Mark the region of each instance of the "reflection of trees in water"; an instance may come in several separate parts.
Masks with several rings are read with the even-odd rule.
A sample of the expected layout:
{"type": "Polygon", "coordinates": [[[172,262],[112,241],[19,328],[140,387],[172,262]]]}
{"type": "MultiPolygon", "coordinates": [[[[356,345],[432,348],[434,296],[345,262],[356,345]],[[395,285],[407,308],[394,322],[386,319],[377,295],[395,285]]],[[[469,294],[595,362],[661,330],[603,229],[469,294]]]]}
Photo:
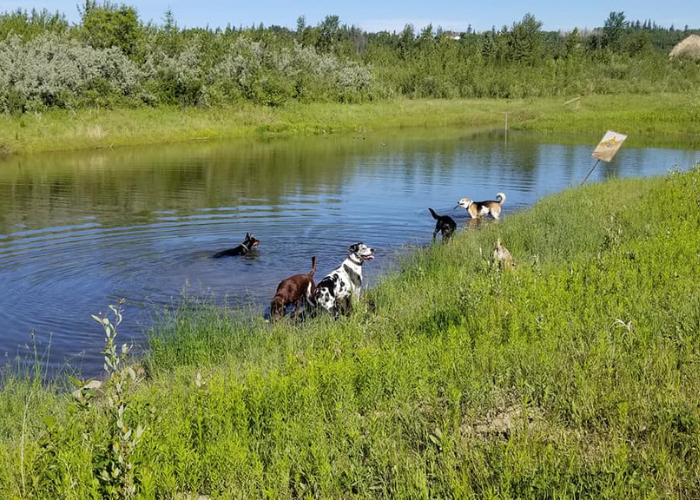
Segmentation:
{"type": "Polygon", "coordinates": [[[277,204],[286,196],[314,196],[321,185],[324,192],[337,191],[342,185],[342,178],[356,162],[347,160],[348,154],[337,154],[329,142],[318,142],[310,147],[290,146],[286,142],[268,143],[245,142],[187,145],[105,151],[49,157],[43,155],[5,163],[0,173],[0,232],[5,232],[9,226],[31,221],[32,226],[42,227],[65,222],[76,216],[93,215],[106,225],[119,225],[122,218],[144,217],[147,221],[154,211],[165,210],[191,211],[203,208],[232,207],[242,204],[277,204]]]}
{"type": "Polygon", "coordinates": [[[597,168],[601,169],[601,174],[603,179],[619,177],[620,173],[620,161],[617,162],[613,159],[614,160],[608,163],[602,162],[599,163],[597,168]]]}
{"type": "Polygon", "coordinates": [[[76,218],[92,216],[107,227],[123,224],[125,220],[147,223],[160,216],[157,212],[164,210],[191,212],[204,208],[251,206],[278,206],[290,198],[321,202],[328,197],[339,198],[344,187],[359,170],[381,170],[387,157],[406,166],[406,176],[412,178],[424,169],[451,168],[460,145],[451,137],[429,138],[422,134],[418,136],[384,134],[381,138],[321,137],[262,141],[248,140],[174,145],[33,156],[8,160],[0,171],[0,233],[6,233],[12,225],[27,224],[34,228],[70,223],[76,218]]]}
{"type": "MultiPolygon", "coordinates": [[[[377,132],[359,137],[337,137],[331,136],[277,140],[248,140],[188,143],[164,146],[39,155],[8,159],[0,165],[0,234],[7,234],[13,226],[33,228],[79,223],[89,217],[108,227],[137,223],[148,224],[160,216],[159,211],[168,210],[188,214],[204,208],[277,207],[293,199],[314,204],[340,199],[346,188],[358,174],[373,173],[373,182],[382,181],[381,169],[390,169],[401,177],[387,182],[386,189],[401,189],[412,194],[422,186],[464,178],[464,195],[476,198],[495,196],[473,188],[478,184],[500,185],[506,178],[511,186],[531,186],[549,174],[542,171],[544,165],[553,165],[574,177],[575,165],[588,167],[589,151],[582,146],[552,146],[541,135],[509,132],[507,145],[502,130],[485,133],[453,129],[439,131],[418,129],[409,131],[377,132]]],[[[601,168],[603,177],[620,175],[617,159],[601,168]]],[[[636,154],[641,166],[645,150],[626,151],[626,155],[636,154]]]]}

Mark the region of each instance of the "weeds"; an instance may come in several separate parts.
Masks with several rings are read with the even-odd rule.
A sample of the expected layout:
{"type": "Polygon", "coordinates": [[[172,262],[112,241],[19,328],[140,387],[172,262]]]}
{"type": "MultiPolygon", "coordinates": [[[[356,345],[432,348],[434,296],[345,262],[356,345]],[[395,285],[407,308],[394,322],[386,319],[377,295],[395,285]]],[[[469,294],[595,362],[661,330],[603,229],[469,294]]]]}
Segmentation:
{"type": "Polygon", "coordinates": [[[125,419],[125,413],[130,403],[129,393],[132,385],[137,378],[134,368],[126,362],[132,347],[124,343],[119,350],[116,343],[117,330],[122,320],[122,299],[118,306],[108,306],[115,316],[113,322],[105,315],[92,315],[93,319],[102,325],[105,333],[104,369],[108,377],[105,398],[110,424],[112,439],[102,456],[97,457],[96,464],[99,470],[98,476],[105,498],[133,498],[137,490],[134,464],[134,454],[146,428],[139,424],[135,429],[129,426],[125,419]]]}

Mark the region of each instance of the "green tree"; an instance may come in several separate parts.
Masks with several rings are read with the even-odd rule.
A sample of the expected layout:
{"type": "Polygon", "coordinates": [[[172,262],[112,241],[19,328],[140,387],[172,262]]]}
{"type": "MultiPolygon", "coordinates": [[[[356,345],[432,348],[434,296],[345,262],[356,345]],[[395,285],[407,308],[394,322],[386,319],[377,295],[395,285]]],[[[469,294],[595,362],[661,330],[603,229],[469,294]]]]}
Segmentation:
{"type": "Polygon", "coordinates": [[[631,34],[626,38],[625,49],[631,56],[649,54],[652,50],[651,37],[649,31],[643,30],[631,34]]]}
{"type": "Polygon", "coordinates": [[[169,57],[177,57],[184,49],[185,42],[184,35],[180,30],[178,26],[173,13],[171,9],[167,9],[163,19],[164,23],[161,29],[157,30],[156,42],[157,46],[163,50],[169,57]]]}
{"type": "Polygon", "coordinates": [[[536,19],[534,15],[527,13],[520,22],[514,24],[509,34],[508,43],[510,59],[529,65],[536,65],[541,59],[542,35],[541,31],[542,23],[536,19]]]}
{"type": "Polygon", "coordinates": [[[414,26],[411,24],[406,24],[399,37],[398,43],[400,54],[403,60],[408,59],[409,55],[413,48],[415,44],[415,35],[414,26]]]}
{"type": "Polygon", "coordinates": [[[424,47],[431,47],[434,45],[435,37],[432,24],[428,24],[421,32],[418,38],[419,46],[424,47]]]}
{"type": "Polygon", "coordinates": [[[137,11],[132,7],[123,4],[118,6],[106,0],[101,6],[97,4],[96,0],[86,0],[84,6],[80,9],[82,17],[82,34],[87,44],[96,49],[104,49],[118,46],[127,57],[135,54],[143,34],[142,27],[139,21],[137,11]]]}
{"type": "Polygon", "coordinates": [[[615,52],[620,51],[623,37],[626,26],[626,18],[624,12],[611,12],[607,20],[605,21],[601,43],[603,48],[607,48],[615,52]]]}
{"type": "Polygon", "coordinates": [[[0,40],[4,40],[11,34],[17,35],[26,40],[30,39],[47,32],[64,33],[68,31],[69,25],[64,15],[57,12],[53,14],[45,9],[38,11],[34,9],[30,13],[20,8],[13,12],[0,14],[0,40]]]}
{"type": "Polygon", "coordinates": [[[332,52],[339,40],[340,23],[339,16],[335,15],[330,15],[325,17],[323,21],[319,26],[319,36],[316,42],[316,47],[320,52],[327,53],[332,52]]]}
{"type": "Polygon", "coordinates": [[[562,50],[562,57],[567,60],[576,60],[580,56],[581,50],[581,38],[579,33],[578,28],[574,28],[574,30],[566,36],[562,50]]]}

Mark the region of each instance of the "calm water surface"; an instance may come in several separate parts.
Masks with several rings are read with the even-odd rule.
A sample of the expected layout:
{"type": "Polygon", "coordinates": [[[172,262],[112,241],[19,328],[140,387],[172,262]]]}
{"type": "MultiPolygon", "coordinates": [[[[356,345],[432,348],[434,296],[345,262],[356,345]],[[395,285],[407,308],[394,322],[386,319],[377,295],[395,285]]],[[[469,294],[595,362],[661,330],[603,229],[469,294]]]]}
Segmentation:
{"type": "MultiPolygon", "coordinates": [[[[392,265],[400,251],[430,242],[434,224],[426,207],[451,215],[460,223],[466,221],[465,211],[452,209],[459,198],[490,199],[501,190],[507,195],[503,216],[528,207],[541,197],[579,183],[593,164],[590,154],[599,137],[569,137],[560,145],[550,136],[526,134],[475,133],[433,130],[370,136],[313,138],[266,141],[227,141],[13,158],[0,162],[0,350],[5,365],[31,356],[33,338],[51,370],[70,368],[92,376],[102,369],[103,331],[90,317],[123,297],[127,300],[120,337],[140,341],[154,312],[180,302],[183,294],[202,296],[231,307],[251,307],[264,315],[278,283],[284,277],[309,270],[312,254],[318,257],[317,276],[322,276],[344,260],[347,246],[360,240],[376,248],[377,258],[364,267],[370,284],[392,265]],[[242,258],[210,259],[212,253],[237,245],[249,231],[262,241],[256,253],[242,258]]],[[[700,159],[700,146],[691,142],[662,147],[628,141],[610,165],[600,165],[588,182],[596,182],[608,176],[648,176],[690,167],[700,159]]]]}

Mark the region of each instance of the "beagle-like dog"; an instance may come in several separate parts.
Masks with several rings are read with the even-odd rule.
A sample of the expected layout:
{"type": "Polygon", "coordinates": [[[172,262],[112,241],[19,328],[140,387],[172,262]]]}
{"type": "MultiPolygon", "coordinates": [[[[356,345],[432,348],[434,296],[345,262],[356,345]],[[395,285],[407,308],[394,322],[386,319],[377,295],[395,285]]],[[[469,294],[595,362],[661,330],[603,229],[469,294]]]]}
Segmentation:
{"type": "Polygon", "coordinates": [[[497,193],[496,198],[498,200],[474,201],[468,198],[462,198],[454,208],[461,207],[465,208],[471,218],[478,218],[490,214],[495,219],[499,219],[502,205],[506,199],[506,195],[503,193],[497,193]]]}

